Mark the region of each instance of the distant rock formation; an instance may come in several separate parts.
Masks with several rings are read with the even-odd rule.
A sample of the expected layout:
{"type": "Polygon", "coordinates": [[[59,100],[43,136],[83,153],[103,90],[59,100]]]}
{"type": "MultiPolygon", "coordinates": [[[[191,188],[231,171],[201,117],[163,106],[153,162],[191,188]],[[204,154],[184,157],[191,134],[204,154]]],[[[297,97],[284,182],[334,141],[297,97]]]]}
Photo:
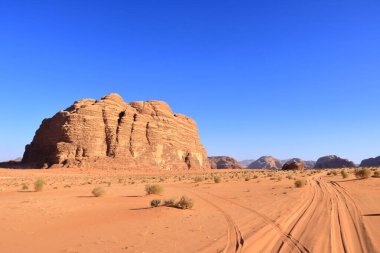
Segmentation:
{"type": "Polygon", "coordinates": [[[245,160],[239,161],[240,164],[242,168],[246,168],[252,163],[256,160],[252,159],[248,159],[250,160],[245,160]]]}
{"type": "Polygon", "coordinates": [[[298,159],[296,159],[301,161],[291,161],[291,160],[287,162],[282,166],[282,170],[304,170],[305,166],[304,162],[302,160],[298,159]]]}
{"type": "Polygon", "coordinates": [[[328,155],[330,156],[325,156],[318,159],[316,163],[314,168],[348,168],[355,167],[355,165],[353,162],[346,159],[341,158],[335,155],[328,155]]]}
{"type": "Polygon", "coordinates": [[[76,167],[81,166],[85,167],[131,169],[210,169],[210,165],[204,148],[200,141],[196,124],[192,119],[180,114],[174,114],[167,103],[159,101],[136,102],[126,103],[119,94],[109,94],[100,100],[86,99],[78,101],[65,110],[59,112],[51,118],[44,120],[37,131],[31,144],[26,146],[22,162],[34,167],[76,167]]]}
{"type": "Polygon", "coordinates": [[[311,160],[309,160],[305,161],[299,158],[291,158],[293,159],[282,160],[280,161],[284,164],[287,163],[296,162],[300,162],[304,163],[304,168],[306,169],[310,169],[314,168],[316,162],[311,160]]]}
{"type": "Polygon", "coordinates": [[[282,163],[277,159],[271,156],[262,156],[264,157],[260,157],[260,158],[249,165],[248,168],[253,169],[281,169],[282,167],[282,163]]]}
{"type": "Polygon", "coordinates": [[[238,161],[231,157],[225,156],[215,156],[213,157],[209,157],[209,161],[212,169],[240,169],[242,168],[238,161]]]}
{"type": "Polygon", "coordinates": [[[365,159],[360,163],[360,167],[380,167],[380,156],[377,156],[379,157],[365,159]]]}

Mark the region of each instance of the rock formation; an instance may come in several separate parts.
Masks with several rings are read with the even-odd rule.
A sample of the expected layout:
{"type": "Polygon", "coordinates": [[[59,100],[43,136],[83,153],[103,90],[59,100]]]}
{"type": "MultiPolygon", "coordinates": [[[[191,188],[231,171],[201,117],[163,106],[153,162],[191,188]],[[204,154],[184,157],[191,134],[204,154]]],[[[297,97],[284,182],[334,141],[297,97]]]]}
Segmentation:
{"type": "Polygon", "coordinates": [[[212,169],[240,169],[242,168],[239,163],[239,162],[234,159],[234,158],[226,156],[216,156],[212,157],[209,157],[209,159],[211,166],[212,169]]]}
{"type": "Polygon", "coordinates": [[[341,158],[335,155],[328,155],[330,156],[325,156],[318,159],[316,163],[314,168],[348,168],[355,167],[355,164],[352,162],[346,159],[341,158]]]}
{"type": "MultiPolygon", "coordinates": [[[[304,170],[305,166],[304,162],[302,160],[300,161],[289,161],[285,163],[282,167],[282,170],[304,170]]],[[[298,160],[300,160],[299,158],[298,160]]]]}
{"type": "Polygon", "coordinates": [[[293,159],[282,160],[280,161],[284,164],[287,163],[298,162],[302,162],[304,164],[304,168],[307,169],[313,169],[315,165],[316,162],[311,160],[309,160],[305,161],[299,158],[291,158],[293,159]]]}
{"type": "Polygon", "coordinates": [[[380,167],[380,156],[377,156],[379,157],[365,159],[360,163],[360,167],[380,167]]]}
{"type": "Polygon", "coordinates": [[[205,149],[200,142],[196,123],[190,118],[180,114],[174,114],[166,102],[154,101],[125,103],[119,94],[109,94],[100,100],[84,99],[76,102],[66,110],[60,111],[51,118],[44,120],[37,131],[31,144],[26,146],[22,162],[30,166],[41,167],[75,167],[80,166],[102,168],[149,169],[209,169],[210,167],[205,149]]]}
{"type": "Polygon", "coordinates": [[[263,156],[254,162],[250,164],[247,168],[254,169],[281,169],[282,165],[282,163],[277,159],[271,156],[263,156]]]}
{"type": "Polygon", "coordinates": [[[248,159],[250,160],[245,160],[239,161],[239,162],[241,166],[241,167],[246,168],[252,163],[256,160],[253,159],[248,159]]]}

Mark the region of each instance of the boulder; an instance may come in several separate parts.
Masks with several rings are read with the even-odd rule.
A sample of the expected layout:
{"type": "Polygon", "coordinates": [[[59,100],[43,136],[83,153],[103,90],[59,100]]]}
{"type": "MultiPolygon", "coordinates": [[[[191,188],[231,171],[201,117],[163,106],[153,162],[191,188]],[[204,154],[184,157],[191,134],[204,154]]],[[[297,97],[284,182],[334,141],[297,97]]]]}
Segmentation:
{"type": "Polygon", "coordinates": [[[209,161],[212,169],[242,169],[242,168],[239,162],[233,158],[232,157],[224,156],[215,156],[213,157],[209,157],[209,161]]]}
{"type": "Polygon", "coordinates": [[[283,165],[282,170],[304,170],[305,166],[304,162],[300,161],[291,161],[287,162],[283,165]]]}
{"type": "Polygon", "coordinates": [[[190,117],[173,113],[169,105],[161,101],[154,101],[126,103],[119,94],[110,94],[98,100],[90,99],[84,99],[76,102],[67,109],[60,111],[51,118],[43,120],[31,143],[26,146],[22,162],[30,166],[39,168],[48,167],[82,167],[132,169],[210,169],[210,165],[206,154],[206,150],[200,142],[196,123],[190,117]]]}

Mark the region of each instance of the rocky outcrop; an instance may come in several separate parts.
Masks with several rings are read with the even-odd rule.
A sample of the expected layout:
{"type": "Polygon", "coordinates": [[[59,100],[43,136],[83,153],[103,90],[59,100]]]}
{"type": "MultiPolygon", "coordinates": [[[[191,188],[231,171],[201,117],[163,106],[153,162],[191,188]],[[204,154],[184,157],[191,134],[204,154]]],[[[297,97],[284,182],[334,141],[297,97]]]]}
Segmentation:
{"type": "Polygon", "coordinates": [[[304,162],[302,160],[300,161],[289,161],[285,163],[282,167],[282,170],[304,170],[305,166],[304,162]]]}
{"type": "Polygon", "coordinates": [[[254,169],[281,169],[282,165],[282,163],[277,159],[271,156],[264,156],[262,157],[250,164],[247,168],[254,169]]]}
{"type": "Polygon", "coordinates": [[[238,161],[231,157],[225,156],[216,156],[212,157],[209,157],[209,161],[212,169],[240,169],[242,168],[239,163],[238,161]]]}
{"type": "Polygon", "coordinates": [[[31,166],[40,167],[71,167],[84,166],[104,168],[147,169],[209,169],[210,165],[205,150],[200,141],[196,124],[192,119],[180,114],[174,114],[167,103],[159,101],[136,102],[126,103],[117,93],[104,96],[101,100],[85,99],[76,102],[66,110],[60,111],[51,118],[44,120],[37,131],[31,144],[26,146],[22,162],[31,166]]]}
{"type": "Polygon", "coordinates": [[[335,155],[328,155],[330,156],[325,156],[318,159],[316,163],[314,168],[348,168],[355,167],[355,165],[353,162],[346,159],[341,158],[335,155]]]}
{"type": "Polygon", "coordinates": [[[360,163],[360,167],[380,167],[380,156],[377,156],[379,157],[365,159],[360,163]]]}
{"type": "Polygon", "coordinates": [[[304,168],[307,169],[313,169],[315,165],[316,162],[311,160],[309,160],[305,161],[299,158],[293,158],[291,159],[284,160],[280,161],[284,164],[287,163],[298,162],[302,162],[304,164],[304,168]]]}

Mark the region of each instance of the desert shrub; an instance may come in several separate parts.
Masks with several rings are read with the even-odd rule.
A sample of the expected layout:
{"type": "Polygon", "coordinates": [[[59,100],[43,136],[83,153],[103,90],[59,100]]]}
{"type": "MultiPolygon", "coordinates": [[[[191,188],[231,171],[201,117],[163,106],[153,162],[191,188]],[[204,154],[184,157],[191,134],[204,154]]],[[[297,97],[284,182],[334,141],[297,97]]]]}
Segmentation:
{"type": "Polygon", "coordinates": [[[178,202],[176,203],[176,207],[182,209],[190,209],[192,208],[194,204],[192,199],[186,196],[182,196],[178,202]]]}
{"type": "Polygon", "coordinates": [[[161,204],[161,200],[159,199],[153,199],[151,202],[151,207],[157,207],[161,204]]]}
{"type": "Polygon", "coordinates": [[[306,181],[304,180],[296,180],[294,183],[295,187],[298,188],[304,187],[306,185],[306,181]]]}
{"type": "Polygon", "coordinates": [[[361,169],[357,169],[355,172],[355,174],[356,178],[363,179],[369,178],[371,175],[371,171],[367,168],[363,168],[361,169]]]}
{"type": "Polygon", "coordinates": [[[202,177],[198,176],[194,178],[194,182],[197,183],[201,182],[205,179],[202,177]]]}
{"type": "Polygon", "coordinates": [[[220,183],[221,181],[221,177],[219,176],[215,176],[214,179],[215,184],[216,183],[220,183]]]}
{"type": "Polygon", "coordinates": [[[246,178],[245,176],[245,181],[249,181],[250,179],[250,177],[248,175],[246,178]]]}
{"type": "Polygon", "coordinates": [[[253,179],[257,179],[258,177],[258,175],[254,175],[253,178],[253,179]]]}
{"type": "Polygon", "coordinates": [[[176,204],[176,200],[174,198],[170,198],[172,199],[165,200],[163,205],[169,207],[174,207],[176,204]]]}
{"type": "Polygon", "coordinates": [[[327,175],[330,176],[331,174],[331,172],[327,172],[327,175]]]}
{"type": "Polygon", "coordinates": [[[286,178],[290,180],[293,179],[291,175],[287,175],[287,177],[286,178]]]}
{"type": "Polygon", "coordinates": [[[29,190],[29,187],[25,182],[22,186],[22,190],[25,190],[23,191],[29,190]]]}
{"type": "Polygon", "coordinates": [[[41,179],[37,179],[34,183],[34,187],[35,191],[40,192],[38,191],[42,191],[45,184],[45,182],[41,179]]]}
{"type": "Polygon", "coordinates": [[[163,193],[163,187],[160,185],[156,184],[152,184],[152,185],[149,184],[145,186],[145,191],[147,195],[155,194],[159,195],[163,193]]]}
{"type": "Polygon", "coordinates": [[[343,169],[342,171],[341,169],[341,174],[343,179],[347,178],[348,176],[348,175],[347,171],[343,169]]]}
{"type": "Polygon", "coordinates": [[[93,196],[98,197],[100,197],[104,195],[105,193],[105,192],[104,188],[100,187],[97,187],[93,189],[92,192],[93,196]]]}
{"type": "Polygon", "coordinates": [[[337,175],[337,171],[334,170],[330,173],[335,176],[337,175]]]}
{"type": "Polygon", "coordinates": [[[376,178],[380,178],[380,171],[375,171],[373,177],[376,178]]]}

